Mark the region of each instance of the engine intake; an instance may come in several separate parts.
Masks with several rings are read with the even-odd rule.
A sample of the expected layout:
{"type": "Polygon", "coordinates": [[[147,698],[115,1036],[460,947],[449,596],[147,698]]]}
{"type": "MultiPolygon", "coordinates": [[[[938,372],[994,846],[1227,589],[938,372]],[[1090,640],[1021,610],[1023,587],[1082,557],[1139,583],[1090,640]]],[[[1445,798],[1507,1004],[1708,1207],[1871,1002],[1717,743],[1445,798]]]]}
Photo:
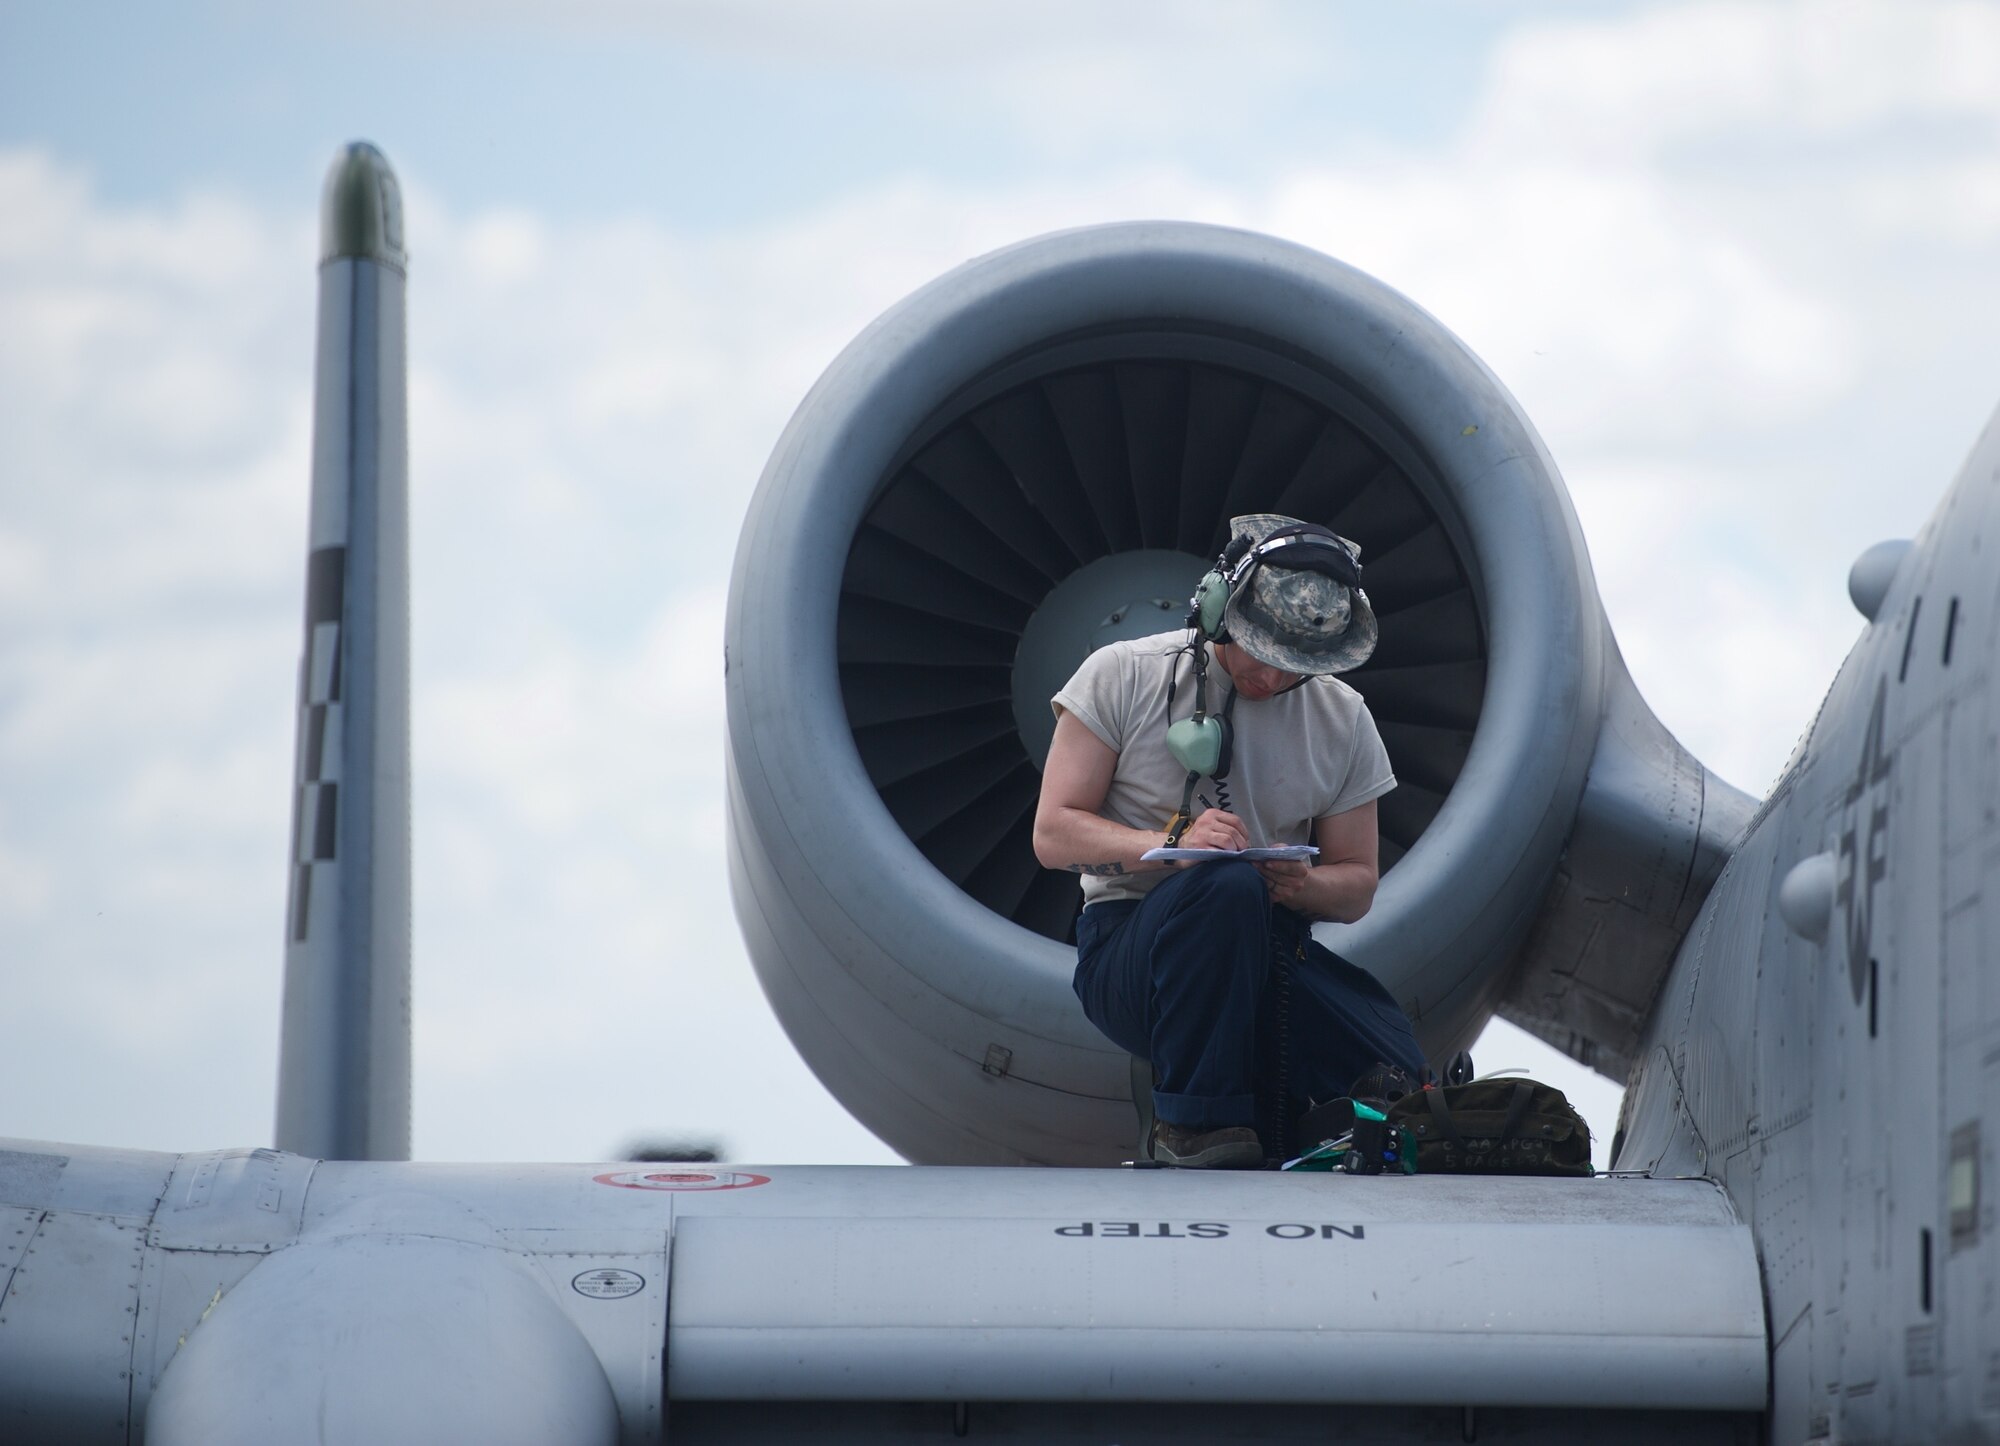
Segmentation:
{"type": "Polygon", "coordinates": [[[1325,256],[1265,237],[1204,226],[1147,222],[1058,233],[968,263],[894,307],[845,350],[800,406],[765,470],[740,541],[727,622],[731,860],[735,901],[761,981],[787,1031],[825,1084],[886,1141],[916,1161],[1105,1163],[1129,1155],[1132,1121],[1126,1061],[1084,1021],[1069,988],[1077,881],[1036,865],[1029,836],[1049,730],[1047,698],[1095,644],[1173,627],[1234,514],[1274,510],[1328,525],[1359,542],[1383,641],[1352,683],[1368,698],[1401,782],[1380,807],[1385,878],[1373,912],[1356,926],[1321,926],[1325,943],[1374,971],[1409,1008],[1434,1055],[1469,1041],[1493,1011],[1518,948],[1550,891],[1597,746],[1610,674],[1622,679],[1576,521],[1551,458],[1505,389],[1453,335],[1396,292],[1325,256]]]}

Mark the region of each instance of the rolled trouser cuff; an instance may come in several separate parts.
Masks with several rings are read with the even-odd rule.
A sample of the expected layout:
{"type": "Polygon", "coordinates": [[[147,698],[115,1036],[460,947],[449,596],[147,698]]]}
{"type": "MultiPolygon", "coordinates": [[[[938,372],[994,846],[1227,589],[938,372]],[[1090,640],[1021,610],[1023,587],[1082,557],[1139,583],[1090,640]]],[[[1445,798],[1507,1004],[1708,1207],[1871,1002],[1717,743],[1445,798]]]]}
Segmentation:
{"type": "Polygon", "coordinates": [[[1255,1127],[1256,1122],[1256,1096],[1252,1093],[1223,1096],[1209,1096],[1171,1093],[1155,1089],[1153,1093],[1155,1114],[1158,1119],[1182,1128],[1206,1131],[1239,1126],[1255,1127]]]}

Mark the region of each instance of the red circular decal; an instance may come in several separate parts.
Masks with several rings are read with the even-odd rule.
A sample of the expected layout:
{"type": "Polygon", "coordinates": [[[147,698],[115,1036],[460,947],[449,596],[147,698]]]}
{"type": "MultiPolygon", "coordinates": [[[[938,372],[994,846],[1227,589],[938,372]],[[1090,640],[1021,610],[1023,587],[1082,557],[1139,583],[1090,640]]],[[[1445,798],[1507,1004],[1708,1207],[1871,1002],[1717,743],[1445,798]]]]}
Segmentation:
{"type": "Polygon", "coordinates": [[[710,1191],[746,1188],[769,1183],[770,1177],[744,1172],[681,1169],[677,1170],[640,1170],[613,1172],[593,1177],[598,1183],[632,1189],[672,1191],[710,1191]]]}

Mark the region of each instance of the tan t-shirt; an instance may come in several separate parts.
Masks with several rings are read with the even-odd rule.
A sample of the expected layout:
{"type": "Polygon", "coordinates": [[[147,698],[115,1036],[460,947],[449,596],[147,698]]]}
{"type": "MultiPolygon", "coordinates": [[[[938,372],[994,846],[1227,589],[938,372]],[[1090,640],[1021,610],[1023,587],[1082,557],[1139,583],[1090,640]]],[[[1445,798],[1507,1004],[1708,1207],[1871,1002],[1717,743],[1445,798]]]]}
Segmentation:
{"type": "MultiPolygon", "coordinates": [[[[1396,781],[1378,732],[1361,696],[1337,678],[1323,675],[1267,700],[1237,699],[1231,718],[1234,738],[1230,775],[1220,782],[1205,775],[1197,781],[1191,813],[1221,806],[1244,820],[1252,844],[1310,844],[1315,820],[1342,813],[1388,793],[1396,781]]],[[[1164,831],[1179,808],[1187,772],[1167,750],[1168,723],[1191,716],[1194,709],[1194,666],[1185,629],[1111,644],[1092,653],[1051,703],[1058,715],[1067,710],[1119,756],[1100,815],[1132,828],[1164,831]],[[1170,717],[1168,697],[1170,677],[1174,685],[1170,717]]],[[[1086,903],[1141,897],[1168,875],[1162,870],[1133,875],[1081,878],[1086,903]]],[[[1208,712],[1217,716],[1234,684],[1211,651],[1208,673],[1208,712]]]]}

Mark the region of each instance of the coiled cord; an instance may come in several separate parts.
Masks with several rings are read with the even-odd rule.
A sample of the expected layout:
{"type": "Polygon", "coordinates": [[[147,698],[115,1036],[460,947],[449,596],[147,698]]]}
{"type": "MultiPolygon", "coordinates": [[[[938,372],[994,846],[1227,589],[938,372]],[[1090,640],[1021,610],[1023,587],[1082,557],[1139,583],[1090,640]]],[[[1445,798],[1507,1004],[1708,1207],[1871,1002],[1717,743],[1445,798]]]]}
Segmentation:
{"type": "Polygon", "coordinates": [[[1296,1154],[1296,1128],[1292,1106],[1293,1054],[1292,997],[1294,969],[1305,956],[1304,934],[1299,931],[1302,923],[1275,909],[1270,932],[1270,971],[1260,1003],[1260,1130],[1269,1152],[1282,1161],[1296,1154]]]}

